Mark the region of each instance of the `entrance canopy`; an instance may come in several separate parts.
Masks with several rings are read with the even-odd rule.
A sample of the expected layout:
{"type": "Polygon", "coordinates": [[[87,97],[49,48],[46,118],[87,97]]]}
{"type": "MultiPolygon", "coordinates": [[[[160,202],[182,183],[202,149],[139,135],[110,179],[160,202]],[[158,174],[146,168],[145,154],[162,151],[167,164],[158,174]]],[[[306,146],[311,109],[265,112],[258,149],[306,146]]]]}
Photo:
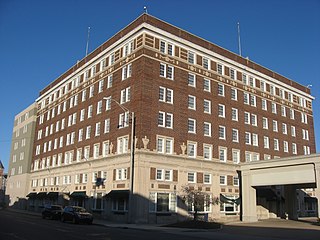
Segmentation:
{"type": "MultiPolygon", "coordinates": [[[[255,187],[275,185],[285,185],[292,186],[292,193],[293,194],[291,201],[295,201],[296,198],[295,193],[295,189],[302,188],[316,188],[316,196],[318,200],[318,206],[320,206],[320,154],[315,154],[311,155],[291,157],[245,163],[240,166],[241,178],[242,215],[242,221],[257,221],[256,202],[256,191],[255,187]]],[[[318,216],[320,216],[320,208],[318,208],[318,216]]]]}

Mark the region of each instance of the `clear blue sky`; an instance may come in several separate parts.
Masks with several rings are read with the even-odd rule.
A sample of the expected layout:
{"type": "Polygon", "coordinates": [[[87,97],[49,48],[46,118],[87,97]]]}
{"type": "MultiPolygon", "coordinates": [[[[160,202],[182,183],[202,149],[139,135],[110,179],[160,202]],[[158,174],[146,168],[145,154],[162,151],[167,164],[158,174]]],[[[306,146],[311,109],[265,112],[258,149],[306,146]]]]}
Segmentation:
{"type": "Polygon", "coordinates": [[[226,0],[222,1],[210,0],[103,0],[0,0],[0,79],[1,83],[0,104],[0,159],[8,170],[14,116],[32,103],[39,96],[39,91],[69,68],[85,55],[87,28],[91,26],[91,33],[89,51],[93,50],[144,12],[143,7],[148,6],[148,13],[216,44],[233,52],[238,52],[237,33],[237,22],[240,21],[241,29],[242,55],[303,85],[312,85],[312,95],[316,97],[313,106],[314,112],[315,130],[318,153],[320,148],[320,73],[320,0],[226,0]]]}

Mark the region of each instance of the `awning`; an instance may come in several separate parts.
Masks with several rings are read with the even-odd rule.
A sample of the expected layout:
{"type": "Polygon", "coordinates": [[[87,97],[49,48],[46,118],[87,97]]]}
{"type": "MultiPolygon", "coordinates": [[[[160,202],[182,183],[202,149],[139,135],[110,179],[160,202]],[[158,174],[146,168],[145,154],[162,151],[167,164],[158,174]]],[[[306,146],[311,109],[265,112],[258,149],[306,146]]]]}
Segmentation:
{"type": "Polygon", "coordinates": [[[239,197],[236,199],[231,199],[227,197],[222,194],[220,194],[220,201],[224,203],[234,204],[234,203],[238,205],[241,203],[241,198],[239,197]]]}
{"type": "Polygon", "coordinates": [[[304,201],[309,203],[316,202],[317,202],[317,198],[313,197],[304,197],[304,201]]]}
{"type": "Polygon", "coordinates": [[[47,195],[48,198],[58,198],[58,194],[60,193],[57,192],[49,192],[47,195]]]}
{"type": "Polygon", "coordinates": [[[36,198],[41,199],[45,198],[47,196],[47,192],[39,192],[36,197],[36,198]]]}
{"type": "Polygon", "coordinates": [[[128,190],[112,190],[107,194],[104,196],[107,198],[127,198],[129,196],[129,192],[131,191],[128,190]]]}
{"type": "Polygon", "coordinates": [[[37,193],[35,192],[31,192],[27,195],[26,196],[26,197],[31,198],[35,198],[37,195],[37,193]]]}
{"type": "Polygon", "coordinates": [[[74,191],[70,196],[70,197],[75,198],[86,198],[89,196],[86,195],[86,191],[74,191]]]}

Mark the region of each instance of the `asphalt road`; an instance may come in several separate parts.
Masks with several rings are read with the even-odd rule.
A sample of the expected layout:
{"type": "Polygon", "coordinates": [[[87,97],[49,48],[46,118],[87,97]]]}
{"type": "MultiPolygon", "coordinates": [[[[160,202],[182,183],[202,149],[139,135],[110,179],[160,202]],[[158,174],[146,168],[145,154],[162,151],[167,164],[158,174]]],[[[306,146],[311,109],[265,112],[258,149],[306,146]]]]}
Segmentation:
{"type": "Polygon", "coordinates": [[[105,240],[134,240],[132,239],[151,240],[163,239],[170,240],[185,240],[189,237],[176,235],[171,233],[159,232],[135,229],[112,228],[96,224],[90,225],[65,223],[55,220],[42,219],[41,217],[32,215],[9,211],[4,210],[0,210],[0,240],[34,240],[38,239],[53,240],[62,240],[66,239],[71,240],[82,240],[86,239],[105,240]]]}

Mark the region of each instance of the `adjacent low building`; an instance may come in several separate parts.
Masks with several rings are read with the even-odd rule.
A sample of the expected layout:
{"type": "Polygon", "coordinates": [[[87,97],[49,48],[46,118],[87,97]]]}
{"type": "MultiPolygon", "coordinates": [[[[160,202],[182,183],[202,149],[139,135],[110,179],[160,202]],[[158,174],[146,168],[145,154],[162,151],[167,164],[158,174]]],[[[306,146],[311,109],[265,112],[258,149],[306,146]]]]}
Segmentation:
{"type": "Polygon", "coordinates": [[[199,210],[206,218],[224,220],[239,219],[239,163],[258,161],[315,153],[315,143],[312,106],[313,98],[310,94],[310,89],[264,67],[183,30],[144,13],[43,89],[36,101],[38,107],[28,195],[29,208],[41,209],[47,203],[73,204],[84,206],[100,216],[111,220],[155,223],[177,221],[191,215],[195,208],[193,202],[187,202],[181,197],[185,187],[206,193],[209,197],[204,199],[199,210]],[[220,199],[218,205],[210,204],[216,198],[220,199]]]}

